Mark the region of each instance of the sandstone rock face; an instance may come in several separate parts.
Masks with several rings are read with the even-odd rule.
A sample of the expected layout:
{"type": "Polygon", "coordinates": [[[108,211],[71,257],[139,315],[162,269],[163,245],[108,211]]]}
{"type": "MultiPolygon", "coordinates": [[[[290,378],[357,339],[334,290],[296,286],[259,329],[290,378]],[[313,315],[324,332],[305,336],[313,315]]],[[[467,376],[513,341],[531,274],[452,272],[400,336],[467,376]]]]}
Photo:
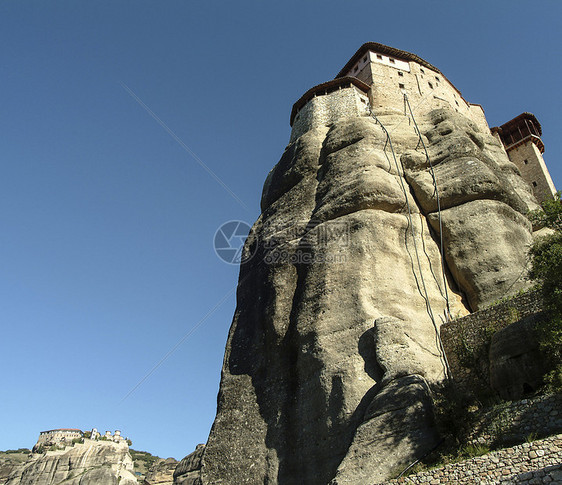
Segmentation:
{"type": "Polygon", "coordinates": [[[262,198],[262,213],[248,237],[244,251],[255,256],[241,266],[236,308],[224,359],[216,418],[200,462],[200,483],[294,484],[365,483],[369,476],[384,480],[396,467],[410,463],[435,445],[430,386],[445,379],[446,370],[437,330],[450,314],[463,314],[524,285],[515,278],[523,273],[525,246],[530,239],[530,225],[523,215],[527,203],[522,196],[525,185],[514,187],[509,177],[518,177],[507,157],[498,161],[493,136],[478,132],[470,121],[451,111],[440,110],[418,120],[443,193],[440,225],[430,172],[413,127],[402,113],[389,109],[376,114],[391,134],[394,157],[382,128],[369,117],[346,118],[326,127],[312,129],[289,145],[279,163],[267,177],[262,198]],[[439,230],[444,234],[445,266],[440,255],[439,230]]]}
{"type": "Polygon", "coordinates": [[[433,419],[431,393],[425,380],[415,374],[394,380],[381,390],[372,401],[364,416],[364,420],[357,430],[353,441],[346,456],[337,470],[336,478],[332,481],[332,485],[376,483],[388,478],[388,470],[404,469],[409,464],[408,459],[413,456],[421,456],[440,442],[433,419]]]}
{"type": "Polygon", "coordinates": [[[146,474],[143,485],[173,485],[173,478],[174,472],[178,463],[174,458],[169,458],[165,459],[161,459],[152,465],[146,474]]]}
{"type": "Polygon", "coordinates": [[[175,469],[173,476],[173,485],[201,485],[201,461],[205,449],[205,445],[201,444],[197,446],[195,451],[181,460],[175,469]]]}
{"type": "MultiPolygon", "coordinates": [[[[499,143],[492,135],[482,133],[474,123],[453,111],[441,109],[431,112],[425,122],[425,133],[429,141],[428,151],[439,190],[441,210],[441,223],[445,245],[445,257],[453,277],[466,296],[472,310],[478,310],[509,293],[525,288],[528,284],[524,277],[525,273],[527,248],[532,243],[532,227],[524,215],[528,210],[536,207],[528,187],[518,175],[518,170],[498,148],[499,143]]],[[[402,157],[406,168],[406,177],[412,188],[421,207],[435,230],[439,232],[439,216],[431,172],[427,159],[416,152],[408,152],[402,157]]]]}
{"type": "Polygon", "coordinates": [[[138,483],[132,472],[133,462],[126,444],[119,444],[107,441],[99,441],[85,440],[85,444],[77,444],[70,448],[59,451],[50,451],[43,454],[33,454],[25,464],[13,472],[5,483],[9,485],[52,485],[62,483],[70,485],[94,485],[107,484],[132,485],[138,483]]]}
{"type": "Polygon", "coordinates": [[[14,453],[0,452],[0,485],[4,485],[7,481],[10,476],[17,470],[22,468],[27,460],[31,451],[27,450],[24,452],[18,453],[14,453]]]}
{"type": "MultiPolygon", "coordinates": [[[[442,212],[442,217],[446,259],[452,273],[459,285],[465,292],[472,308],[476,310],[487,306],[509,293],[528,287],[528,282],[525,278],[527,258],[526,254],[532,240],[531,224],[525,217],[505,204],[497,201],[478,200],[442,212]]],[[[433,227],[438,227],[437,215],[431,214],[429,219],[433,227]]]]}

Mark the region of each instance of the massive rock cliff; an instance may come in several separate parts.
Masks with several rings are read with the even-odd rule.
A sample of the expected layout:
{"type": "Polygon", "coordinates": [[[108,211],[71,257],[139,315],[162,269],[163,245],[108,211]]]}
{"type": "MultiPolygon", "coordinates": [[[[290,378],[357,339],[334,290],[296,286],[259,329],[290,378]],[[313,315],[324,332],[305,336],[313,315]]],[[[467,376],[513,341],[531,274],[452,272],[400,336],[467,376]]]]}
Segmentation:
{"type": "Polygon", "coordinates": [[[359,484],[380,481],[432,448],[438,440],[433,422],[431,388],[444,379],[447,371],[437,331],[449,314],[463,315],[525,286],[525,250],[531,239],[531,226],[523,213],[536,202],[498,142],[468,119],[449,109],[434,110],[417,120],[434,169],[433,175],[410,119],[394,109],[384,109],[375,113],[390,133],[394,154],[382,127],[369,117],[342,118],[331,126],[312,129],[291,143],[265,182],[261,213],[246,242],[245,254],[254,256],[241,266],[236,309],[225,353],[216,417],[205,449],[198,456],[198,466],[190,468],[192,483],[271,484],[359,484]],[[437,207],[433,176],[438,180],[441,210],[437,207]],[[445,263],[439,249],[442,232],[445,263]]]}
{"type": "Polygon", "coordinates": [[[125,443],[115,443],[107,441],[95,441],[86,439],[84,444],[76,444],[63,450],[51,451],[41,454],[32,454],[27,462],[14,469],[8,478],[4,485],[48,485],[64,483],[66,485],[118,485],[132,485],[138,483],[132,472],[133,464],[128,447],[125,443]]]}
{"type": "Polygon", "coordinates": [[[172,485],[174,472],[178,464],[178,462],[173,458],[168,458],[166,459],[160,459],[153,464],[147,472],[142,484],[143,485],[172,485]]]}
{"type": "Polygon", "coordinates": [[[31,452],[31,450],[22,448],[18,450],[9,450],[4,452],[0,452],[0,485],[4,485],[12,473],[23,466],[28,459],[31,452]]]}
{"type": "Polygon", "coordinates": [[[174,485],[201,485],[201,478],[200,474],[201,464],[201,460],[206,446],[200,443],[196,448],[196,450],[181,460],[176,467],[173,474],[173,481],[174,485]]]}

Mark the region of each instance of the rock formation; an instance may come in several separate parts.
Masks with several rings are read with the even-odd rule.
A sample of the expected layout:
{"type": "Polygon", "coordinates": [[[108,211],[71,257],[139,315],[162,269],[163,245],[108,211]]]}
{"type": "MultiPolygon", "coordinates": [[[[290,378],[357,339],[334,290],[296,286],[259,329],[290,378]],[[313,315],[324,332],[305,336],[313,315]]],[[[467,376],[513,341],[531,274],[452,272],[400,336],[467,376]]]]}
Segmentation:
{"type": "Polygon", "coordinates": [[[409,120],[397,110],[383,109],[374,112],[391,134],[396,163],[382,128],[371,117],[350,117],[310,130],[291,143],[266,180],[262,200],[262,213],[248,237],[245,252],[256,255],[241,267],[236,309],[224,360],[217,415],[201,461],[202,484],[222,483],[337,484],[384,480],[398,467],[403,467],[437,444],[431,405],[431,386],[444,380],[446,370],[437,332],[447,313],[463,315],[527,285],[524,279],[526,247],[531,240],[531,226],[523,214],[534,201],[526,184],[517,178],[517,170],[499,149],[497,140],[462,115],[447,109],[433,110],[418,120],[439,184],[446,273],[443,278],[439,241],[440,225],[430,168],[409,120]]]}
{"type": "Polygon", "coordinates": [[[168,458],[166,459],[160,459],[152,465],[146,474],[142,485],[172,485],[174,472],[178,464],[177,460],[173,458],[168,458]]]}
{"type": "Polygon", "coordinates": [[[4,452],[0,452],[0,485],[4,485],[12,474],[18,469],[22,468],[29,457],[31,451],[27,449],[22,449],[18,450],[12,450],[4,452]]]}
{"type": "MultiPolygon", "coordinates": [[[[517,174],[517,169],[500,150],[499,142],[490,134],[482,133],[476,124],[451,110],[442,109],[430,112],[429,119],[430,123],[425,133],[429,141],[429,157],[434,166],[434,173],[439,183],[442,225],[445,244],[445,257],[454,279],[465,294],[472,310],[477,310],[515,290],[521,289],[529,284],[522,277],[526,265],[527,249],[532,241],[532,226],[525,216],[527,211],[537,206],[527,186],[517,174]]],[[[439,230],[437,207],[433,195],[434,189],[425,159],[405,153],[406,176],[420,205],[435,230],[439,230]]]]}
{"type": "Polygon", "coordinates": [[[62,483],[70,485],[118,485],[132,485],[138,483],[132,472],[133,468],[133,462],[126,443],[115,443],[107,441],[95,441],[86,439],[84,444],[76,444],[63,450],[51,451],[41,454],[32,454],[27,462],[13,470],[4,485],[49,485],[62,483]]]}
{"type": "MultiPolygon", "coordinates": [[[[206,447],[182,460],[175,474],[175,483],[290,484],[359,484],[381,482],[432,449],[438,442],[432,408],[432,389],[443,382],[448,373],[438,328],[452,316],[462,316],[526,287],[526,251],[532,239],[532,227],[524,214],[538,205],[529,186],[507,154],[505,144],[516,140],[505,128],[490,132],[481,107],[468,103],[438,69],[416,55],[371,42],[360,49],[333,80],[310,89],[292,106],[290,143],[264,183],[260,215],[246,240],[237,293],[237,306],[227,342],[216,416],[206,447]]],[[[538,143],[538,136],[531,134],[520,143],[538,143]]]]}
{"type": "Polygon", "coordinates": [[[173,474],[174,482],[173,480],[174,485],[201,485],[200,471],[201,467],[201,461],[205,448],[205,444],[199,444],[196,448],[196,450],[181,460],[175,469],[173,474]]]}

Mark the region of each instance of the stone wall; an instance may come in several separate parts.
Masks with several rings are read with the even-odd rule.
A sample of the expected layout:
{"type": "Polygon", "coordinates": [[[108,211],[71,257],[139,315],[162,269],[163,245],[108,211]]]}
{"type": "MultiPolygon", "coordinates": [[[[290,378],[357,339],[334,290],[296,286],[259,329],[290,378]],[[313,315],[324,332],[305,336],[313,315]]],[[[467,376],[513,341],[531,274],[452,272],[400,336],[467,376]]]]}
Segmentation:
{"type": "Polygon", "coordinates": [[[502,403],[484,412],[467,438],[467,444],[481,444],[493,447],[510,444],[520,444],[530,437],[542,438],[562,433],[562,394],[552,394],[518,401],[502,403]]]}
{"type": "MultiPolygon", "coordinates": [[[[404,103],[403,92],[407,94],[411,104],[417,115],[422,111],[427,112],[434,109],[446,107],[454,110],[472,119],[470,107],[455,88],[442,74],[423,67],[414,62],[410,62],[410,72],[404,71],[390,66],[372,63],[372,98],[374,107],[393,107],[404,111],[404,103]]],[[[480,128],[485,129],[486,125],[480,128]]]]}
{"type": "Polygon", "coordinates": [[[386,108],[392,108],[404,111],[404,100],[403,93],[407,94],[410,101],[417,114],[444,107],[450,108],[468,117],[473,121],[485,132],[489,130],[482,108],[477,105],[472,105],[465,100],[460,92],[443,74],[413,61],[408,61],[372,51],[368,51],[344,75],[355,77],[372,86],[370,94],[371,103],[375,109],[386,108]]]}
{"type": "Polygon", "coordinates": [[[365,116],[368,114],[368,100],[365,94],[360,92],[354,85],[349,87],[345,87],[324,95],[319,95],[313,98],[300,109],[293,122],[290,142],[292,142],[302,135],[310,130],[319,126],[327,126],[332,124],[339,119],[348,117],[365,116]]]}
{"type": "Polygon", "coordinates": [[[558,435],[545,439],[497,451],[461,462],[447,465],[443,467],[388,481],[384,483],[424,484],[469,484],[478,483],[482,485],[509,484],[536,484],[549,483],[553,485],[562,483],[562,435],[558,435]]]}
{"type": "Polygon", "coordinates": [[[489,378],[489,362],[488,353],[490,341],[493,334],[513,323],[534,315],[542,316],[543,305],[539,290],[532,290],[506,301],[442,325],[440,332],[443,345],[453,377],[460,388],[471,392],[488,391],[490,385],[489,378]]]}

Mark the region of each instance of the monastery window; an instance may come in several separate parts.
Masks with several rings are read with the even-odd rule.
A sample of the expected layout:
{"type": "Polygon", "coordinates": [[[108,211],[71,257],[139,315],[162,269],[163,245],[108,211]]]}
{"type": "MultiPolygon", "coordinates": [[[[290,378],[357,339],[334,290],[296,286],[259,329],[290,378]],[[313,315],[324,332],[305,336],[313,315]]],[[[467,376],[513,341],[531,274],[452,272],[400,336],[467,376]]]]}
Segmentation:
{"type": "Polygon", "coordinates": [[[381,59],[383,59],[382,55],[378,54],[377,55],[377,59],[383,60],[381,59]]]}
{"type": "Polygon", "coordinates": [[[533,187],[537,187],[537,182],[533,181],[532,183],[533,187]]]}
{"type": "Polygon", "coordinates": [[[356,73],[358,70],[358,66],[355,66],[354,71],[352,72],[356,73]]]}
{"type": "Polygon", "coordinates": [[[455,100],[456,105],[459,106],[459,105],[458,101],[455,100]]]}
{"type": "Polygon", "coordinates": [[[528,160],[526,158],[524,161],[525,166],[526,165],[528,164],[528,160]]]}
{"type": "Polygon", "coordinates": [[[422,68],[420,68],[421,73],[425,73],[424,69],[422,68]]]}
{"type": "Polygon", "coordinates": [[[435,76],[436,81],[438,81],[439,83],[440,80],[438,76],[435,76]]]}
{"type": "Polygon", "coordinates": [[[390,63],[394,64],[395,62],[396,61],[392,58],[389,58],[390,63]]]}
{"type": "Polygon", "coordinates": [[[398,74],[398,75],[402,77],[404,75],[403,72],[399,71],[398,74]]]}
{"type": "Polygon", "coordinates": [[[428,82],[429,87],[432,89],[433,89],[433,84],[430,82],[428,82]]]}
{"type": "Polygon", "coordinates": [[[363,63],[367,62],[367,56],[364,57],[362,62],[365,62],[363,63]]]}
{"type": "Polygon", "coordinates": [[[401,83],[399,83],[399,88],[401,89],[405,89],[405,85],[401,83]]]}

